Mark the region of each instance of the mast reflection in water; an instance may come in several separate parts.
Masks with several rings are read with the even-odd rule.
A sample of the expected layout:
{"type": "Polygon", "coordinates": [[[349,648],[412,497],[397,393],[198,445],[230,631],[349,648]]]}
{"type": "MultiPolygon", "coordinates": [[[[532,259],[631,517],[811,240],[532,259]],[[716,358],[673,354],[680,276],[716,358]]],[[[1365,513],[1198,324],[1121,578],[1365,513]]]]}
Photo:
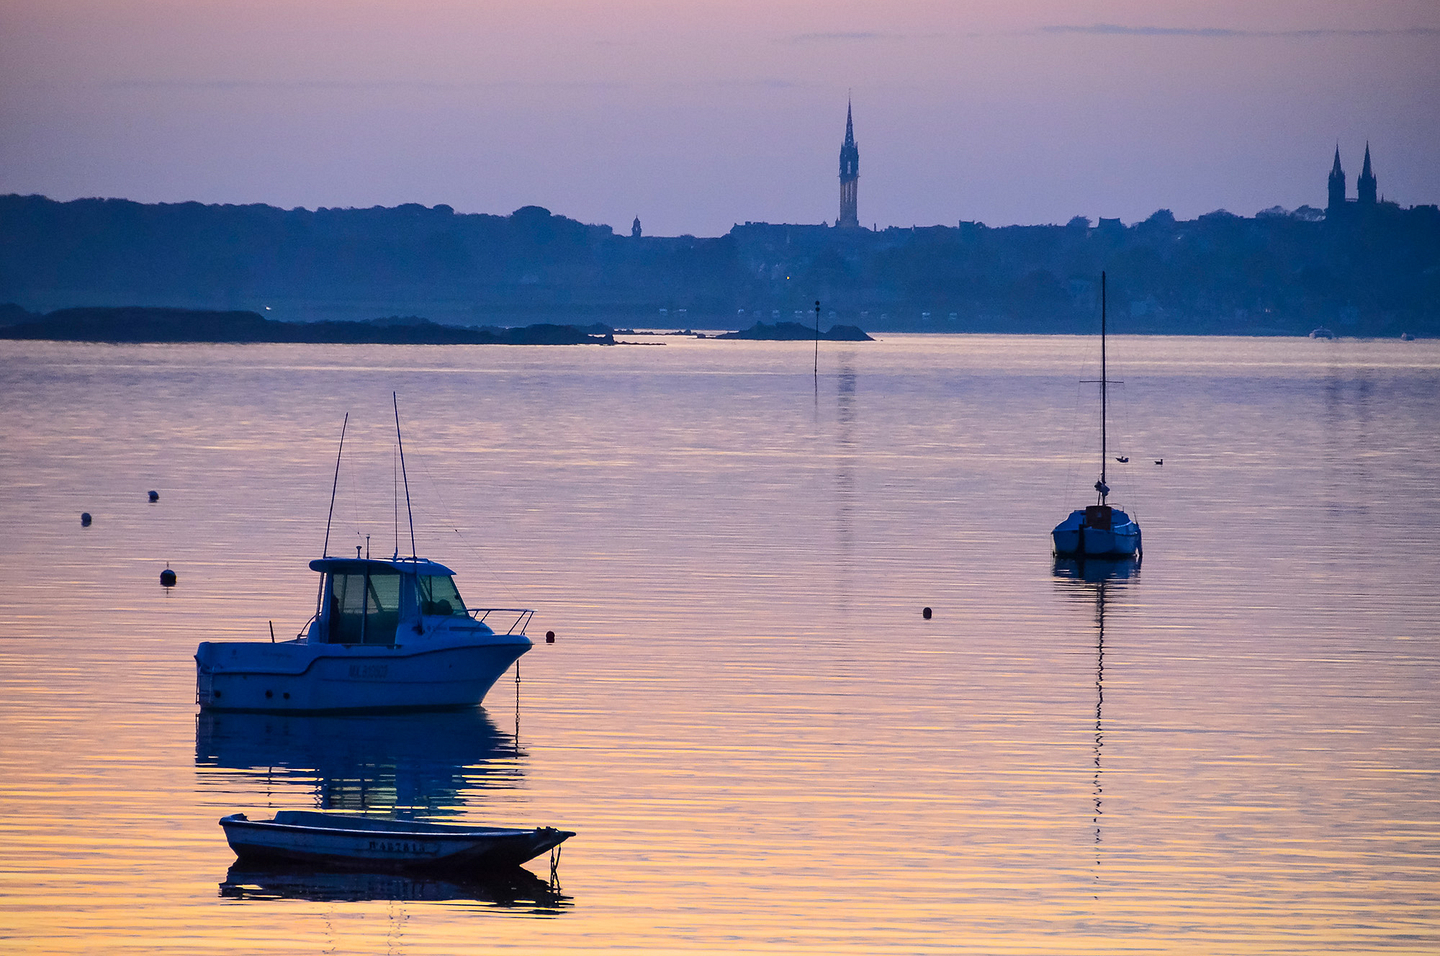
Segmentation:
{"type": "Polygon", "coordinates": [[[1093,783],[1094,814],[1092,818],[1095,834],[1096,862],[1096,881],[1100,880],[1103,805],[1102,760],[1104,741],[1103,707],[1104,697],[1105,616],[1107,600],[1139,578],[1139,564],[1130,560],[1105,560],[1092,558],[1083,560],[1056,559],[1053,572],[1063,590],[1087,603],[1093,601],[1096,636],[1095,707],[1093,757],[1094,768],[1093,783]]]}

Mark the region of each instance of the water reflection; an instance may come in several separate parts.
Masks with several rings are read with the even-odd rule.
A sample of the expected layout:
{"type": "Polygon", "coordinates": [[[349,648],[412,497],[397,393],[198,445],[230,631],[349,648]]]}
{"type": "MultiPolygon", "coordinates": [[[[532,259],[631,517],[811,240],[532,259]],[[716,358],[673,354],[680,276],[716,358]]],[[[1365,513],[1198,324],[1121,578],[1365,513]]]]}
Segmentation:
{"type": "Polygon", "coordinates": [[[506,907],[524,907],[534,914],[555,914],[569,910],[571,897],[562,894],[558,883],[544,880],[520,867],[475,878],[442,879],[431,877],[349,871],[331,871],[297,867],[275,867],[257,868],[237,863],[230,868],[224,881],[219,884],[219,895],[226,898],[245,900],[295,899],[322,902],[356,902],[382,900],[432,902],[437,901],[466,900],[506,907]]]}
{"type": "Polygon", "coordinates": [[[481,707],[461,711],[391,715],[305,716],[202,712],[196,724],[196,766],[215,770],[223,777],[240,775],[252,786],[259,781],[271,805],[294,806],[297,791],[308,790],[313,808],[382,812],[406,819],[442,818],[463,812],[463,794],[477,789],[512,787],[523,772],[516,737],[499,730],[481,707]]]}
{"type": "MultiPolygon", "coordinates": [[[[1139,576],[1140,563],[1132,559],[1110,560],[1091,558],[1079,560],[1056,558],[1054,562],[1053,575],[1064,582],[1081,585],[1107,585],[1113,582],[1127,582],[1139,576]]],[[[1082,587],[1079,593],[1088,594],[1094,591],[1095,587],[1082,587]]]]}
{"type": "Polygon", "coordinates": [[[1080,560],[1056,559],[1053,572],[1063,588],[1070,593],[1093,601],[1096,636],[1096,656],[1095,683],[1096,693],[1093,754],[1093,817],[1097,890],[1100,878],[1103,810],[1102,761],[1104,738],[1103,712],[1104,692],[1105,617],[1107,600],[1139,577],[1139,563],[1130,559],[1116,561],[1093,559],[1080,560]]]}
{"type": "Polygon", "coordinates": [[[1375,388],[1369,370],[1332,368],[1323,386],[1324,400],[1324,453],[1320,459],[1324,464],[1325,506],[1332,519],[1349,513],[1362,519],[1369,518],[1370,508],[1367,495],[1356,491],[1370,488],[1372,477],[1370,468],[1373,419],[1372,399],[1375,388]]]}
{"type": "Polygon", "coordinates": [[[842,613],[848,611],[855,560],[854,555],[854,513],[857,496],[856,487],[857,404],[856,400],[857,372],[846,360],[841,366],[837,382],[836,405],[837,421],[835,466],[836,512],[839,566],[837,578],[840,582],[838,605],[842,613]]]}

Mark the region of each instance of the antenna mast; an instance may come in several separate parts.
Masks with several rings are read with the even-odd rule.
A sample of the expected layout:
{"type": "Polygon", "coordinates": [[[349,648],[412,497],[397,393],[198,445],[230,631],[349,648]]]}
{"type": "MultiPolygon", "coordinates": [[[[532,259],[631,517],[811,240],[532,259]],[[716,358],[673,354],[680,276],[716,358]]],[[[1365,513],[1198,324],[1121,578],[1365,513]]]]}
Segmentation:
{"type": "Polygon", "coordinates": [[[407,502],[407,515],[409,522],[410,535],[412,546],[412,559],[417,557],[414,538],[413,521],[413,514],[408,486],[408,475],[406,474],[400,425],[398,414],[398,395],[392,391],[392,400],[394,404],[397,433],[397,443],[399,450],[401,472],[404,483],[407,502]]]}
{"type": "Polygon", "coordinates": [[[335,469],[334,479],[332,483],[332,496],[327,517],[327,524],[324,542],[322,549],[322,557],[328,556],[328,540],[331,528],[331,523],[338,484],[338,475],[343,447],[345,432],[348,425],[348,411],[342,423],[342,430],[335,469]]]}
{"type": "Polygon", "coordinates": [[[820,300],[815,300],[815,348],[814,376],[818,383],[818,352],[819,332],[821,305],[820,300]]]}

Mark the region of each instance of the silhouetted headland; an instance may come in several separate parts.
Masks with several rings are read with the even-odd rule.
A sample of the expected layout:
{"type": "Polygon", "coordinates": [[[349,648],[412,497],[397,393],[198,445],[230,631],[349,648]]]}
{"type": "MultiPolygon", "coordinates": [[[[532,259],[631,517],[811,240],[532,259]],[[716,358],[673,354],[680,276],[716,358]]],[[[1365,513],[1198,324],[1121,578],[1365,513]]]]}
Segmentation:
{"type": "MultiPolygon", "coordinates": [[[[158,307],[66,308],[41,316],[24,313],[30,319],[0,326],[0,338],[66,341],[125,342],[307,343],[342,344],[509,344],[532,345],[616,344],[609,328],[583,330],[569,325],[537,324],[521,328],[468,328],[445,325],[414,317],[394,317],[362,322],[327,321],[306,323],[272,321],[253,311],[213,311],[158,307]]],[[[0,306],[0,321],[17,319],[17,306],[0,306]]]]}

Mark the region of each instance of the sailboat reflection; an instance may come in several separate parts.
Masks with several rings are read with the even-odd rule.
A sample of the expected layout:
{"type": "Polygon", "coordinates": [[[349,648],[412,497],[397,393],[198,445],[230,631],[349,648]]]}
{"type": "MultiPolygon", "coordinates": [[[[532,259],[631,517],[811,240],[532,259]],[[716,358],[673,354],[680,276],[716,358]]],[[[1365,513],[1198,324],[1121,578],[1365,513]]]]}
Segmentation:
{"type": "Polygon", "coordinates": [[[1104,741],[1103,709],[1104,695],[1105,612],[1107,600],[1139,576],[1139,564],[1129,559],[1107,560],[1091,558],[1082,560],[1056,559],[1053,573],[1067,591],[1080,597],[1093,598],[1096,633],[1096,663],[1095,680],[1096,694],[1093,757],[1094,768],[1093,781],[1094,813],[1092,819],[1095,836],[1096,860],[1096,881],[1100,879],[1102,833],[1101,820],[1103,813],[1102,760],[1104,741]]]}
{"type": "Polygon", "coordinates": [[[509,788],[522,776],[521,753],[513,736],[499,730],[482,708],[457,711],[406,714],[314,716],[201,712],[196,721],[196,766],[214,770],[201,779],[242,777],[250,786],[261,782],[271,803],[294,806],[299,790],[307,790],[314,809],[382,812],[403,819],[442,819],[463,812],[462,792],[483,788],[509,788]]]}

